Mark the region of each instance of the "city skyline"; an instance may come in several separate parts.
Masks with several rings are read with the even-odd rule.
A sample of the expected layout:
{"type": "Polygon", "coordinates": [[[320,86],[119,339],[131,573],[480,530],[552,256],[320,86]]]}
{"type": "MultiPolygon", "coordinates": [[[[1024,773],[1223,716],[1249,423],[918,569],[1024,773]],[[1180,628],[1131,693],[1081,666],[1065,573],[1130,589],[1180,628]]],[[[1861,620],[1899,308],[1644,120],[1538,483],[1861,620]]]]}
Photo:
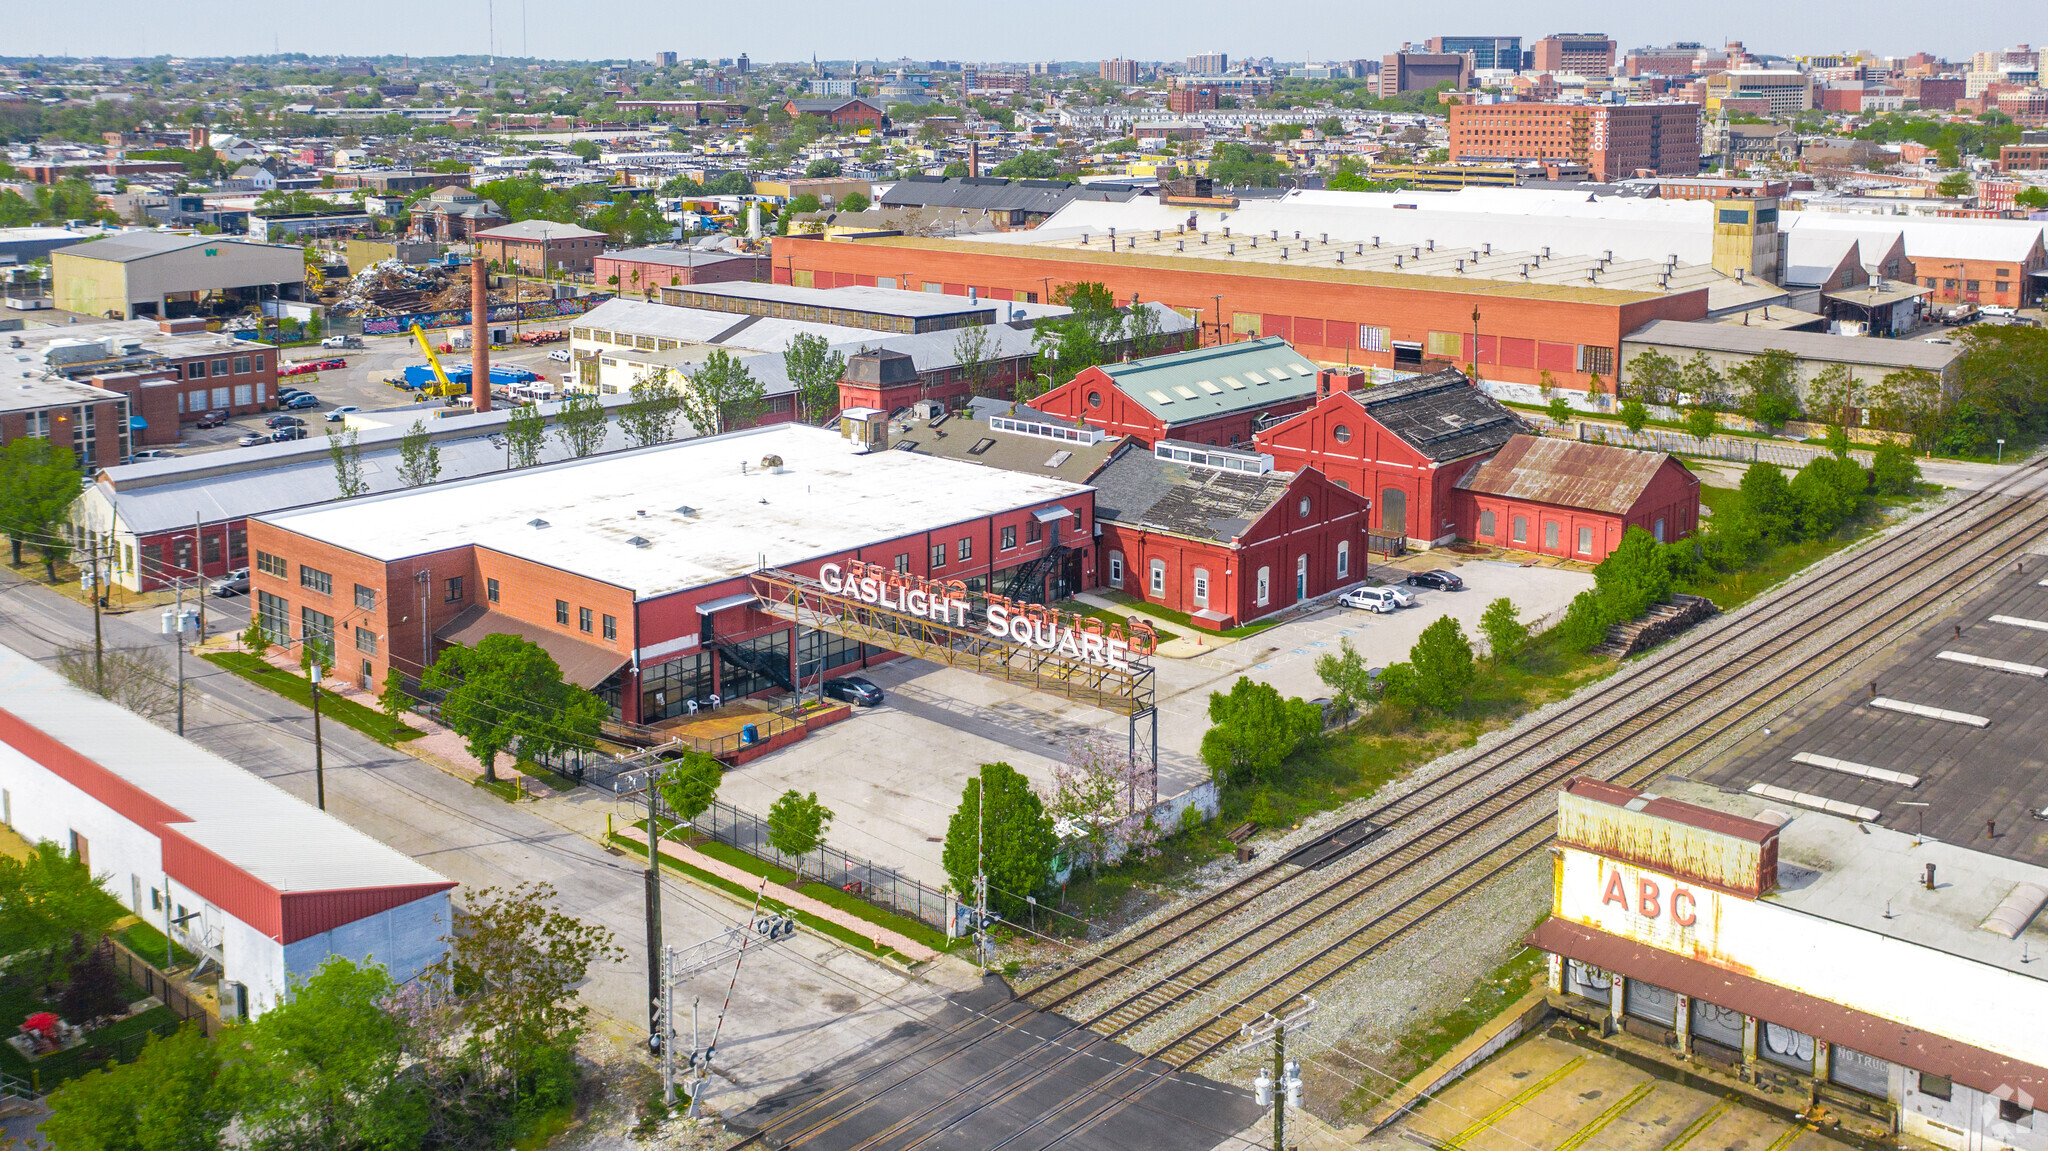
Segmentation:
{"type": "Polygon", "coordinates": [[[568,60],[646,59],[656,50],[675,50],[686,58],[748,56],[760,62],[836,59],[1077,60],[1116,56],[1169,61],[1211,51],[1289,60],[1371,58],[1435,35],[1523,35],[1525,42],[1559,31],[1603,31],[1627,49],[1688,39],[1716,45],[1732,38],[1763,52],[1810,55],[1867,49],[1888,56],[1927,51],[1951,58],[2042,37],[2023,7],[1973,0],[1937,8],[1891,0],[1855,8],[1832,3],[1801,12],[1748,0],[1693,14],[1607,0],[1568,5],[1476,0],[1450,18],[1405,16],[1400,25],[1336,0],[1294,0],[1275,18],[1245,27],[1239,6],[1204,0],[1178,6],[1171,23],[1152,19],[1152,10],[1123,16],[1069,0],[1047,0],[1036,23],[1000,29],[931,20],[928,8],[898,0],[879,0],[843,29],[824,19],[776,20],[749,27],[736,22],[707,28],[649,0],[618,0],[603,7],[542,5],[531,0],[479,0],[428,9],[376,0],[360,5],[361,19],[311,23],[245,0],[206,0],[190,9],[202,18],[167,28],[157,9],[132,0],[111,0],[87,29],[62,8],[41,5],[18,14],[11,22],[8,51],[13,56],[128,57],[265,55],[274,51],[326,55],[481,55],[568,60]]]}

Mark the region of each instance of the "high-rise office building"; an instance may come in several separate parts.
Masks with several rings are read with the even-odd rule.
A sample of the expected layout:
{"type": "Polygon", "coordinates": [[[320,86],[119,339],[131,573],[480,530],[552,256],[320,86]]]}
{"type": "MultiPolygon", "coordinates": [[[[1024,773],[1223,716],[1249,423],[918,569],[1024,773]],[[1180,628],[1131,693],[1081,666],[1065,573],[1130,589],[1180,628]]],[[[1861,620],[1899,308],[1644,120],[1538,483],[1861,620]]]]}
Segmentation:
{"type": "Polygon", "coordinates": [[[1185,72],[1197,75],[1219,75],[1229,71],[1229,58],[1227,53],[1217,52],[1194,55],[1187,58],[1185,64],[1185,72]]]}
{"type": "Polygon", "coordinates": [[[1424,49],[1429,54],[1468,54],[1472,56],[1475,69],[1496,69],[1519,70],[1522,62],[1521,36],[1440,36],[1425,40],[1424,49]]]}
{"type": "Polygon", "coordinates": [[[1617,43],[1603,33],[1560,33],[1547,36],[1535,42],[1531,52],[1531,67],[1538,72],[1584,76],[1607,76],[1612,74],[1616,58],[1617,43]]]}

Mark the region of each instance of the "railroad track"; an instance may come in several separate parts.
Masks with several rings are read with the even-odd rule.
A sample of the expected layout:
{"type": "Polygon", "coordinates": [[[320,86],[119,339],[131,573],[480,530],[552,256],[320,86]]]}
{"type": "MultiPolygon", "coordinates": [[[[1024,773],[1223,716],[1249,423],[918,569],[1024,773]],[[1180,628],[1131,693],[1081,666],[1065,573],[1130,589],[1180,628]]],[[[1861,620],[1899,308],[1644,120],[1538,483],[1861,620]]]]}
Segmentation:
{"type": "MultiPolygon", "coordinates": [[[[1907,562],[1895,575],[1944,579],[1952,570],[1983,562],[1985,547],[1934,552],[1921,537],[1942,531],[1959,514],[1985,508],[1987,522],[1976,524],[1975,539],[2009,528],[2000,538],[2041,528],[2041,517],[2028,518],[2029,503],[1999,502],[1995,493],[1985,491],[1863,550],[1820,574],[1825,583],[1788,589],[1727,617],[1720,630],[1735,632],[1744,621],[1771,614],[1774,628],[1753,644],[1727,644],[1707,656],[1714,666],[1703,669],[1692,648],[1671,650],[1634,675],[1619,676],[1570,700],[1564,707],[1443,774],[1357,816],[1397,832],[1439,813],[1446,802],[1461,803],[1383,854],[1360,851],[1337,873],[1304,871],[1277,861],[1176,911],[1070,967],[1056,967],[1020,990],[1020,996],[1047,1010],[1071,1010],[1113,980],[1130,978],[1149,960],[1182,952],[1182,943],[1241,913],[1278,888],[1325,876],[1322,885],[1259,924],[1285,927],[1284,914],[1297,925],[1338,909],[1362,874],[1387,864],[1404,870],[1537,793],[1544,793],[1647,730],[1841,621],[1835,609],[1868,591],[1866,573],[1903,555],[1907,562]],[[1780,613],[1785,600],[1797,600],[1797,616],[1780,613]],[[1478,795],[1458,797],[1476,787],[1478,795]]],[[[1112,1035],[1123,1034],[1122,1002],[1090,1018],[1119,1025],[1112,1035]]],[[[1184,964],[1171,974],[1154,975],[1164,995],[1193,964],[1184,964]]],[[[2048,461],[2017,476],[2048,475],[2048,461]]]]}
{"type": "MultiPolygon", "coordinates": [[[[1891,641],[1949,589],[1944,580],[1964,570],[1991,571],[2025,548],[2048,523],[2048,505],[2000,498],[2005,490],[2048,474],[2046,460],[2028,466],[1997,489],[1983,491],[1831,564],[1810,581],[1779,591],[1727,618],[1722,631],[1768,615],[1794,616],[1752,645],[1723,645],[1706,671],[1673,649],[1635,675],[1614,679],[1440,777],[1374,807],[1362,816],[1405,834],[1403,841],[1315,884],[1318,873],[1272,863],[1022,990],[1021,997],[1040,1010],[1068,1008],[1095,992],[1099,1003],[1065,1027],[931,1107],[857,1143],[855,1148],[926,1146],[988,1107],[1018,1097],[1120,1037],[1144,1051],[1086,1090],[1072,1093],[996,1146],[1013,1144],[1080,1107],[1088,1110],[1055,1141],[1061,1141],[1138,1102],[1165,1077],[1197,1068],[1238,1037],[1241,1025],[1307,995],[1546,847],[1554,820],[1550,790],[1639,739],[1657,741],[1597,775],[1623,783],[1646,783],[1670,763],[1806,683],[1818,668],[1891,641]],[[1333,937],[1294,950],[1278,973],[1252,976],[1253,987],[1227,987],[1230,978],[1331,921],[1343,924],[1333,937]],[[1700,718],[1689,713],[1796,648],[1819,639],[1816,650],[1774,673],[1765,687],[1740,692],[1700,718]],[[1837,611],[1854,596],[1868,596],[1877,575],[1894,601],[1868,622],[1845,625],[1837,611]],[[1192,937],[1257,912],[1255,920],[1162,971],[1145,967],[1165,955],[1183,956],[1192,937]],[[918,1136],[919,1125],[989,1087],[1007,1070],[1029,1063],[1030,1071],[918,1136]],[[1477,785],[1483,792],[1419,829],[1409,825],[1477,785]],[[1309,884],[1278,908],[1264,909],[1263,896],[1306,878],[1309,884]],[[1196,1018],[1154,1028],[1166,1034],[1134,1038],[1146,1023],[1165,1024],[1176,1009],[1196,1018]],[[1850,630],[1838,641],[1823,636],[1831,626],[1850,630]],[[1042,1065],[1033,1059],[1055,1049],[1061,1052],[1042,1065]],[[1478,849],[1459,859],[1452,845],[1478,849]]],[[[788,1148],[810,1142],[921,1071],[922,1066],[856,1099],[849,1083],[755,1133],[752,1138],[788,1148]],[[837,1100],[850,1105],[807,1126],[804,1116],[837,1100]]],[[[972,1040],[932,1061],[942,1062],[1032,1016],[1011,1005],[972,1040]]],[[[946,1038],[939,1035],[893,1062],[899,1068],[946,1038]]]]}

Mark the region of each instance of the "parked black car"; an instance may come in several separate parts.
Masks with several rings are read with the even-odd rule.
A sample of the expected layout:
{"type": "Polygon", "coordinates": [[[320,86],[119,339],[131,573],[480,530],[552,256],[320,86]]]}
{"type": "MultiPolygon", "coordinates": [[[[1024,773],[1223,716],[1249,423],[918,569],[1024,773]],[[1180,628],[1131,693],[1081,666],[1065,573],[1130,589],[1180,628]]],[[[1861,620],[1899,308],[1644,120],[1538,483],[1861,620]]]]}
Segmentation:
{"type": "Polygon", "coordinates": [[[831,698],[867,707],[877,706],[884,698],[882,690],[870,681],[858,676],[830,678],[823,685],[824,694],[831,698]]]}
{"type": "Polygon", "coordinates": [[[1404,582],[1411,586],[1453,591],[1463,590],[1464,585],[1461,578],[1450,572],[1438,569],[1419,572],[1409,575],[1404,582]]]}
{"type": "Polygon", "coordinates": [[[229,412],[222,410],[203,412],[195,422],[195,427],[203,429],[225,426],[229,419],[229,412]]]}
{"type": "Polygon", "coordinates": [[[306,438],[308,433],[304,427],[298,426],[284,426],[273,431],[270,438],[275,442],[286,442],[306,438]]]}
{"type": "Polygon", "coordinates": [[[288,415],[273,415],[265,419],[265,426],[273,429],[285,427],[301,427],[305,425],[305,421],[301,418],[288,415]]]}

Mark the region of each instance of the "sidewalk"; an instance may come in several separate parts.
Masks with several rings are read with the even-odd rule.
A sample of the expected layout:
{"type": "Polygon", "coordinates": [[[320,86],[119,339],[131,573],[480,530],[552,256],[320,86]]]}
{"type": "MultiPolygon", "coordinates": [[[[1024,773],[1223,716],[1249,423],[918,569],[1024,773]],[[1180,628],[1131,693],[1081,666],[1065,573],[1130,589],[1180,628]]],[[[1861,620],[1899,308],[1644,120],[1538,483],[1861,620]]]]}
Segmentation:
{"type": "MultiPolygon", "coordinates": [[[[774,899],[795,909],[845,928],[921,963],[937,958],[939,953],[918,942],[784,886],[771,885],[774,899]]],[[[761,876],[702,854],[685,844],[665,840],[661,850],[662,855],[747,888],[758,888],[762,882],[761,876]]],[[[642,857],[647,838],[642,829],[628,825],[615,828],[615,834],[642,844],[642,857]]]]}

